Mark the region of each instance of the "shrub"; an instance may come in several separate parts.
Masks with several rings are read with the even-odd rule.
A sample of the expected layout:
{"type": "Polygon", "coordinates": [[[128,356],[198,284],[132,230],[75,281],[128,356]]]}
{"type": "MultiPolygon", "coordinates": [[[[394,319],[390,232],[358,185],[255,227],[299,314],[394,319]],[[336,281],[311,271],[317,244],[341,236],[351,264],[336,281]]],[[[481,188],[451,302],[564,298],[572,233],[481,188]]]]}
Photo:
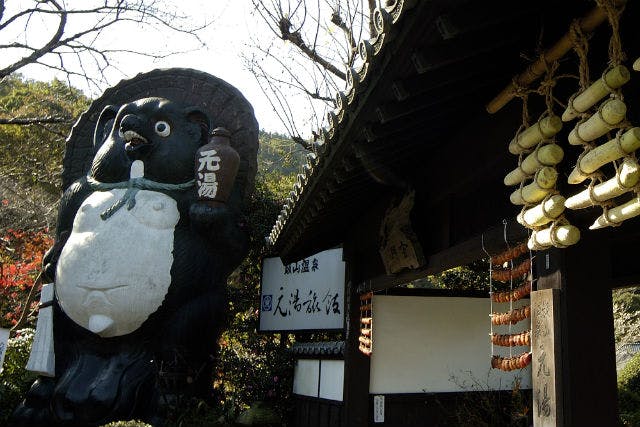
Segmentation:
{"type": "Polygon", "coordinates": [[[12,412],[22,399],[37,376],[24,368],[28,360],[35,331],[29,328],[25,328],[17,332],[14,338],[9,339],[2,372],[0,372],[0,425],[5,425],[12,412]]]}
{"type": "Polygon", "coordinates": [[[620,372],[618,378],[618,384],[619,402],[620,416],[625,426],[640,426],[640,352],[632,357],[624,368],[620,372]]]}

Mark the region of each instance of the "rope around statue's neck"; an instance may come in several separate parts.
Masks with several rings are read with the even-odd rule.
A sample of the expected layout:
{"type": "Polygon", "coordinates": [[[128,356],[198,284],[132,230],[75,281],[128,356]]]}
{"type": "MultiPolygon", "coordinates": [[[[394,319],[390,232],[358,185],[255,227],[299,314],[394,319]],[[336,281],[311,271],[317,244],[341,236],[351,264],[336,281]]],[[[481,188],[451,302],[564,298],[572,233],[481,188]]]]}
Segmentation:
{"type": "Polygon", "coordinates": [[[126,189],[125,194],[109,208],[100,214],[101,220],[106,220],[119,210],[122,206],[127,205],[127,210],[132,210],[136,203],[135,196],[139,190],[146,190],[185,191],[195,185],[195,180],[191,180],[187,182],[178,184],[162,183],[156,182],[142,177],[132,178],[127,181],[112,183],[103,183],[98,181],[93,178],[88,176],[87,181],[91,189],[95,191],[106,191],[114,189],[126,189]]]}

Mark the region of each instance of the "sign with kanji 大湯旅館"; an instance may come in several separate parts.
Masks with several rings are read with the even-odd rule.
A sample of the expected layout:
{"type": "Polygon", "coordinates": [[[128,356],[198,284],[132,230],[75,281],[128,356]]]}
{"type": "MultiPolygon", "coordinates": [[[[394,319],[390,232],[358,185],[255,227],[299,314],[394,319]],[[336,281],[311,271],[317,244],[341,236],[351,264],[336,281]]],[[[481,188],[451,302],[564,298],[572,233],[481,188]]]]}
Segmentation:
{"type": "Polygon", "coordinates": [[[263,263],[262,270],[260,319],[259,331],[325,330],[344,328],[344,292],[345,264],[342,258],[342,249],[330,249],[290,264],[283,264],[279,258],[266,258],[263,263]]]}

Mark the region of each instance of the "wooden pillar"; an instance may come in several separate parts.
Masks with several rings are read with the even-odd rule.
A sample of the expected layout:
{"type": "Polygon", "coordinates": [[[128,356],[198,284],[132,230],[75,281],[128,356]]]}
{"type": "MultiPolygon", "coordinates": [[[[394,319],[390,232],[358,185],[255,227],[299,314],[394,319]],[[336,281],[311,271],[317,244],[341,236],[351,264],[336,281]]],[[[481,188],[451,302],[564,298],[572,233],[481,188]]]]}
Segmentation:
{"type": "Polygon", "coordinates": [[[347,270],[346,274],[345,305],[347,309],[345,321],[345,362],[342,427],[363,427],[368,426],[369,403],[369,389],[370,359],[359,351],[360,319],[360,302],[357,290],[358,287],[356,265],[353,248],[345,241],[344,251],[347,270]]]}
{"type": "Polygon", "coordinates": [[[345,366],[344,389],[344,406],[343,427],[363,427],[368,426],[369,402],[369,379],[370,359],[358,350],[358,340],[360,328],[359,313],[359,301],[358,296],[355,292],[356,285],[351,282],[347,287],[350,296],[349,307],[349,315],[346,326],[347,330],[345,342],[345,366]]]}
{"type": "MultiPolygon", "coordinates": [[[[554,354],[548,356],[562,365],[555,370],[561,390],[556,399],[558,418],[551,424],[538,420],[535,426],[618,426],[616,371],[612,301],[610,282],[611,273],[608,246],[603,241],[603,234],[585,232],[580,243],[567,249],[555,249],[537,253],[536,266],[538,278],[537,289],[554,289],[556,295],[553,299],[559,320],[553,323],[554,354]]],[[[537,393],[544,397],[544,390],[533,389],[535,406],[537,393]]],[[[534,349],[534,361],[537,356],[534,349]]],[[[535,322],[532,326],[535,333],[535,322]]]]}

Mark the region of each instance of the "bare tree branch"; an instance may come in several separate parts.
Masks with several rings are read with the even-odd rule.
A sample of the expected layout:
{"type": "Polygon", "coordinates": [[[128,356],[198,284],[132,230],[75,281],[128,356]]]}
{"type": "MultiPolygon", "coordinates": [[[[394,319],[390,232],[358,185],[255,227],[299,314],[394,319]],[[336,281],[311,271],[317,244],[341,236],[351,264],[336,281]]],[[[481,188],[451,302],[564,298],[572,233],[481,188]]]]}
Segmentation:
{"type": "Polygon", "coordinates": [[[348,26],[343,20],[338,11],[334,11],[331,16],[331,22],[339,28],[344,32],[347,38],[349,45],[351,49],[355,50],[357,46],[354,38],[352,32],[352,27],[348,26]]]}
{"type": "Polygon", "coordinates": [[[343,80],[346,80],[346,74],[317,53],[317,50],[309,48],[303,39],[299,30],[291,31],[291,23],[289,19],[285,17],[281,17],[279,22],[280,36],[283,40],[288,41],[299,48],[299,49],[313,61],[319,64],[324,68],[336,76],[343,80]]]}
{"type": "MultiPolygon", "coordinates": [[[[46,124],[56,124],[63,123],[68,124],[73,123],[73,119],[68,117],[48,116],[42,117],[26,117],[4,118],[0,118],[0,125],[23,125],[46,124]]],[[[64,134],[63,137],[67,137],[64,134]]]]}
{"type": "Polygon", "coordinates": [[[369,20],[379,1],[374,0],[285,0],[252,0],[254,12],[264,23],[273,37],[264,38],[264,32],[253,41],[253,48],[263,56],[258,59],[254,57],[245,61],[248,68],[253,74],[291,138],[301,146],[311,149],[315,146],[307,140],[316,140],[319,136],[315,130],[319,128],[329,109],[335,108],[334,93],[344,87],[346,78],[345,67],[354,67],[361,58],[357,54],[357,47],[362,38],[371,36],[371,31],[375,31],[369,20]],[[300,132],[301,128],[310,128],[312,138],[299,138],[304,132],[300,132]],[[278,43],[281,39],[288,43],[278,43]]]}
{"type": "Polygon", "coordinates": [[[42,48],[34,50],[31,54],[17,61],[11,65],[0,70],[0,78],[8,75],[28,64],[36,62],[41,57],[55,49],[62,38],[67,21],[67,15],[63,8],[54,0],[49,1],[59,12],[59,23],[56,31],[50,39],[42,48]]]}
{"type": "Polygon", "coordinates": [[[12,26],[15,34],[18,25],[23,25],[24,41],[13,40],[0,46],[0,57],[11,58],[9,51],[23,53],[20,57],[8,63],[5,60],[0,69],[0,80],[29,64],[37,64],[66,73],[68,77],[80,76],[96,84],[105,80],[104,74],[107,69],[113,67],[113,57],[122,53],[141,55],[154,58],[162,58],[177,52],[147,53],[130,48],[106,48],[100,45],[99,40],[107,30],[113,31],[113,27],[128,23],[134,23],[141,27],[155,28],[188,35],[201,46],[204,45],[198,33],[209,26],[211,22],[205,22],[200,25],[193,25],[193,19],[171,11],[166,7],[170,2],[154,0],[104,0],[99,3],[75,9],[60,0],[31,0],[31,7],[25,0],[26,8],[9,11],[9,16],[5,16],[10,9],[6,9],[4,0],[0,0],[0,30],[5,30],[12,26]],[[57,20],[56,28],[52,29],[47,41],[41,46],[35,45],[26,39],[29,34],[35,34],[34,29],[38,25],[37,34],[45,33],[50,30],[47,24],[53,19],[57,20]],[[85,65],[91,65],[91,61],[102,76],[92,75],[85,65]],[[73,56],[77,60],[65,63],[64,56],[73,56]],[[37,16],[44,24],[33,22],[37,16]],[[75,25],[70,23],[71,17],[76,17],[75,25]],[[51,59],[58,59],[53,65],[51,59]]]}

